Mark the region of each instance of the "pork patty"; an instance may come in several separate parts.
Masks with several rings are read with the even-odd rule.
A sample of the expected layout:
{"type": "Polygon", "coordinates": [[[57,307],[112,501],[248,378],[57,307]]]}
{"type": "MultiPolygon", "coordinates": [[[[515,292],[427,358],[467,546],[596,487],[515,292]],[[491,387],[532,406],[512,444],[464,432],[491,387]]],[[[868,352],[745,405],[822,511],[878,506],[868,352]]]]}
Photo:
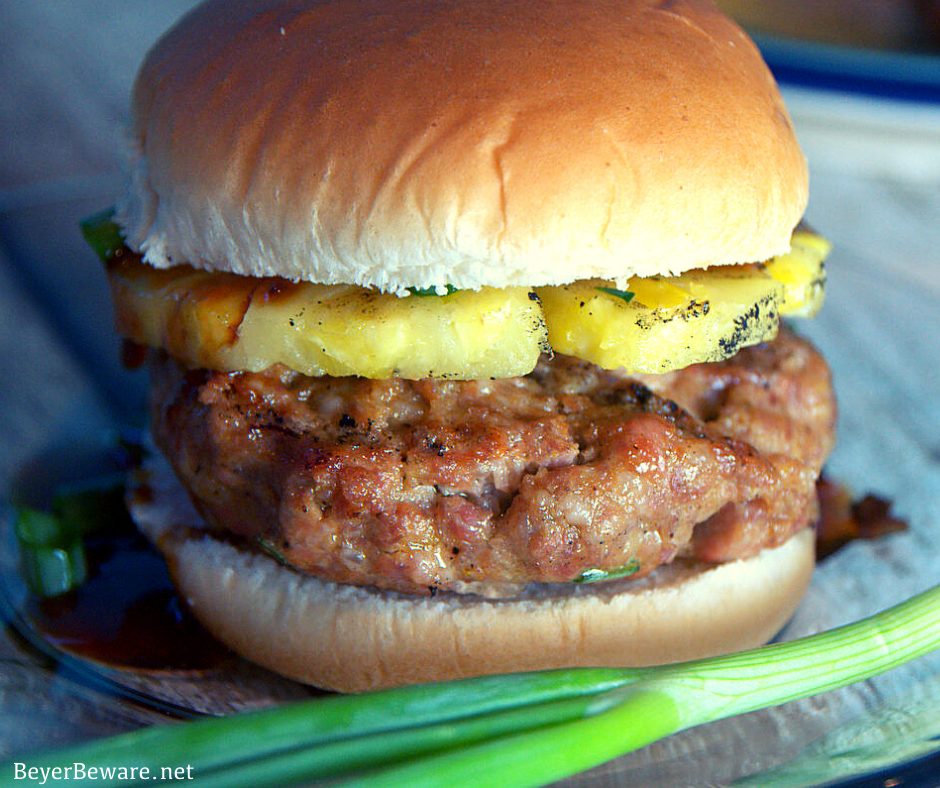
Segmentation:
{"type": "Polygon", "coordinates": [[[154,435],[210,527],[255,540],[299,570],[334,581],[419,594],[448,590],[512,596],[525,583],[558,583],[628,573],[638,578],[680,555],[711,562],[729,561],[781,543],[816,518],[814,483],[833,442],[835,407],[828,368],[811,345],[783,329],[775,341],[743,350],[732,359],[658,376],[630,377],[569,357],[544,358],[530,375],[513,379],[462,381],[306,377],[279,366],[260,373],[188,372],[164,356],[154,363],[154,435]]]}

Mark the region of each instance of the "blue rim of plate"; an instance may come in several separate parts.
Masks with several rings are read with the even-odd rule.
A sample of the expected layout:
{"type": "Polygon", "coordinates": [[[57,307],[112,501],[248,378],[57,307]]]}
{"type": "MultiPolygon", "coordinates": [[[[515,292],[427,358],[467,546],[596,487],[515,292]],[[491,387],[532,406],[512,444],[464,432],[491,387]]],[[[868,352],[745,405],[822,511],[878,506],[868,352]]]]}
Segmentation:
{"type": "Polygon", "coordinates": [[[752,36],[778,81],[784,84],[860,95],[879,98],[940,105],[940,55],[911,52],[871,50],[791,39],[752,32],[752,36]]]}

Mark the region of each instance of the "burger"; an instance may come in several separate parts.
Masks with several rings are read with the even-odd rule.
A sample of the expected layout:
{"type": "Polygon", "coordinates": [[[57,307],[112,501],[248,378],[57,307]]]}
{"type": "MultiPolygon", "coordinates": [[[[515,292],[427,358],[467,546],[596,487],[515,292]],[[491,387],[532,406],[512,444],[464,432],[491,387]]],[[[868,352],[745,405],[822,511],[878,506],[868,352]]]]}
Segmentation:
{"type": "Polygon", "coordinates": [[[828,369],[817,351],[779,320],[812,316],[823,300],[825,241],[800,223],[807,201],[807,168],[773,78],[747,36],[708,2],[629,0],[211,0],[186,15],[147,55],[134,89],[127,185],[109,225],[117,239],[105,252],[119,333],[150,351],[153,439],[160,452],[131,501],[139,524],[166,557],[175,581],[199,620],[234,651],[281,674],[325,688],[350,691],[483,674],[569,666],[644,665],[709,655],[764,643],[791,617],[812,574],[815,483],[832,444],[835,409],[828,369]]]}

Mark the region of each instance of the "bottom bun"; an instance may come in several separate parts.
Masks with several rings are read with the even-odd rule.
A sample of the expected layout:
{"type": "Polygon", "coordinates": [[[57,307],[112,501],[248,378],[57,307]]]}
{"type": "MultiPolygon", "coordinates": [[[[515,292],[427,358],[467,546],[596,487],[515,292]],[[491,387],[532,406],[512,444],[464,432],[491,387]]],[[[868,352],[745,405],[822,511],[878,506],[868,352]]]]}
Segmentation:
{"type": "Polygon", "coordinates": [[[639,580],[610,581],[602,584],[529,587],[521,597],[497,600],[449,593],[423,598],[331,583],[288,569],[265,555],[233,546],[201,530],[201,521],[165,462],[157,461],[146,471],[146,488],[131,496],[131,512],[140,527],[165,555],[175,582],[196,616],[212,634],[240,655],[280,674],[325,689],[350,692],[489,674],[581,666],[631,667],[687,660],[754,647],[768,641],[793,614],[809,583],[814,565],[813,529],[805,529],[778,548],[764,550],[754,558],[714,566],[678,560],[639,580]]]}

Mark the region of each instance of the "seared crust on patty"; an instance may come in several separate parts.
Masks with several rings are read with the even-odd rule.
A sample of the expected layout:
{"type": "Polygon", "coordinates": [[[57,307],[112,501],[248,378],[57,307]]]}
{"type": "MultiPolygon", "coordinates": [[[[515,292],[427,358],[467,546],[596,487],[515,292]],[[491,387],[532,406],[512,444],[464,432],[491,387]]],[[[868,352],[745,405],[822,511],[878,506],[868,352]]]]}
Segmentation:
{"type": "Polygon", "coordinates": [[[640,577],[681,554],[719,562],[756,554],[761,548],[780,544],[815,518],[815,480],[832,445],[835,409],[828,370],[812,346],[784,330],[775,342],[744,350],[729,361],[692,367],[666,376],[638,380],[568,357],[545,358],[529,376],[494,381],[384,380],[308,378],[279,367],[260,373],[187,372],[165,357],[155,364],[154,436],[209,525],[251,538],[261,537],[297,569],[337,582],[425,594],[440,589],[512,596],[521,584],[569,582],[592,570],[614,571],[629,564],[640,577]]]}

